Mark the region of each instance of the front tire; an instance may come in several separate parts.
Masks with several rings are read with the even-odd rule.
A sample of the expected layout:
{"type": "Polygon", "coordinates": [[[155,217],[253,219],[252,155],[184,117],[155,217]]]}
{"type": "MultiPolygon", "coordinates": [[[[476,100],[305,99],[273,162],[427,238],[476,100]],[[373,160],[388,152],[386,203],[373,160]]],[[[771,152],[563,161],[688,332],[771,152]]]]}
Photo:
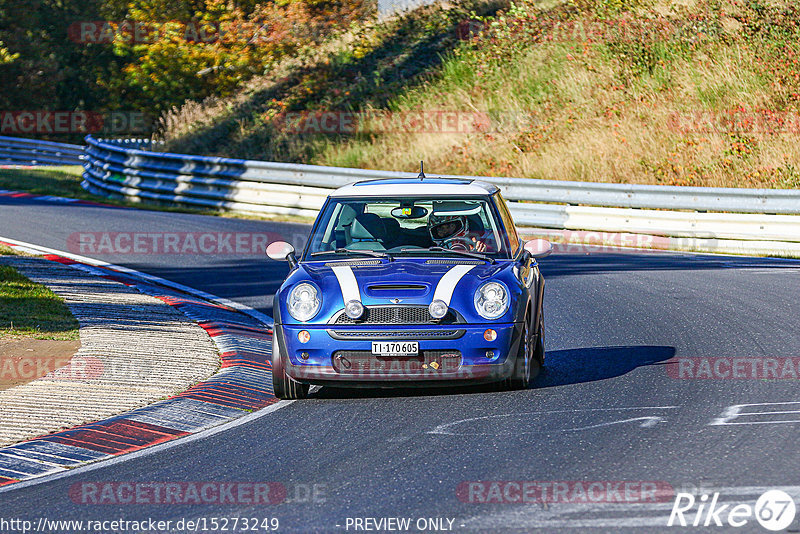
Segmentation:
{"type": "Polygon", "coordinates": [[[286,374],[284,358],[280,350],[280,346],[277,340],[277,332],[273,333],[271,364],[272,362],[272,373],[273,391],[275,396],[280,399],[286,399],[290,400],[303,399],[307,397],[309,386],[308,384],[303,384],[294,380],[286,374]]]}
{"type": "Polygon", "coordinates": [[[540,328],[534,345],[533,333],[530,324],[530,318],[526,317],[523,326],[518,353],[516,354],[514,369],[511,376],[504,383],[506,389],[514,390],[527,389],[533,380],[538,376],[544,356],[543,341],[543,329],[540,328]],[[541,359],[539,356],[539,347],[541,343],[541,359]]]}

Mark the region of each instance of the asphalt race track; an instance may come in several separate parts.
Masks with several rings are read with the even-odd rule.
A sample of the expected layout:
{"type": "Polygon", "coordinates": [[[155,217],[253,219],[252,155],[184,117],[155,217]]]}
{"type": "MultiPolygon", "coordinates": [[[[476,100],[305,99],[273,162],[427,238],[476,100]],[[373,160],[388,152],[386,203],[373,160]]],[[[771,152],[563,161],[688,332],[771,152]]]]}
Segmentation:
{"type": "MultiPolygon", "coordinates": [[[[523,392],[494,392],[488,387],[449,390],[338,390],[322,387],[313,396],[216,434],[27,487],[13,488],[0,494],[0,517],[94,520],[169,520],[243,517],[280,519],[280,532],[355,532],[355,518],[411,518],[412,532],[416,521],[440,518],[453,532],[620,531],[664,532],[676,491],[718,492],[720,503],[752,503],[765,490],[781,486],[794,497],[800,496],[800,375],[800,326],[800,261],[644,252],[558,253],[544,260],[547,364],[535,387],[523,392]],[[248,504],[245,497],[232,504],[83,504],[75,491],[109,482],[275,482],[283,485],[288,493],[282,504],[248,504]],[[536,481],[576,489],[576,481],[604,486],[627,481],[633,495],[620,501],[614,494],[603,502],[514,502],[515,492],[491,493],[515,481],[536,481]],[[663,503],[635,498],[642,485],[669,489],[663,503]],[[666,361],[680,358],[688,367],[666,361]]],[[[77,232],[215,232],[264,233],[300,241],[308,226],[57,203],[0,197],[0,235],[70,252],[69,237],[77,232]]],[[[164,254],[84,253],[88,256],[127,266],[240,302],[271,315],[271,297],[288,268],[257,254],[164,254]]],[[[752,517],[743,528],[712,528],[708,531],[766,532],[752,517]]],[[[675,531],[703,531],[689,526],[675,531]]],[[[424,522],[427,531],[439,523],[424,522]]]]}

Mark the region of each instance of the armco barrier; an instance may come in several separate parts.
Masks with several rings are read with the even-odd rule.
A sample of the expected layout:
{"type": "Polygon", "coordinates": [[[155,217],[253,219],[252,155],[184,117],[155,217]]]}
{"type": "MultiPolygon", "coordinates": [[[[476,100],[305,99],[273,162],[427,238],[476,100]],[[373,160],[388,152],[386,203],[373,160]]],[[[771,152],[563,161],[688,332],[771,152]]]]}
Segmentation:
{"type": "MultiPolygon", "coordinates": [[[[618,184],[511,178],[494,178],[476,177],[499,185],[507,198],[518,201],[531,201],[616,207],[774,214],[800,214],[800,190],[717,188],[618,184]]],[[[405,177],[409,173],[269,162],[149,152],[129,149],[87,137],[89,162],[110,163],[114,171],[130,176],[150,176],[151,171],[161,171],[174,177],[180,175],[191,178],[226,178],[246,182],[263,182],[327,188],[334,188],[356,180],[383,177],[405,177]]]]}
{"type": "MultiPolygon", "coordinates": [[[[735,189],[593,183],[528,179],[474,177],[500,186],[509,202],[516,221],[522,226],[576,230],[643,233],[657,235],[719,240],[800,242],[800,190],[735,189]]],[[[268,162],[151,152],[101,141],[88,136],[83,187],[95,193],[261,214],[287,214],[314,217],[331,189],[362,179],[409,177],[408,173],[268,162]]]]}
{"type": "Polygon", "coordinates": [[[0,136],[0,164],[29,165],[81,165],[83,161],[84,146],[29,139],[0,136]]]}

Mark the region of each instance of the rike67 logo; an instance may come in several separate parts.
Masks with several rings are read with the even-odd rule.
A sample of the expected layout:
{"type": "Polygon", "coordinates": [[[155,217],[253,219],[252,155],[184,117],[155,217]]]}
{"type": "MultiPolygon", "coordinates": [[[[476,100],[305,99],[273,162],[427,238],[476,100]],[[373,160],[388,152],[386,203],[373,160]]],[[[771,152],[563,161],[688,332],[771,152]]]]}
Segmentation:
{"type": "Polygon", "coordinates": [[[764,528],[771,531],[781,531],[787,529],[792,523],[796,514],[796,505],[791,496],[782,490],[769,490],[762,494],[757,500],[754,506],[746,503],[729,503],[721,504],[720,499],[720,493],[715,493],[709,498],[709,494],[703,494],[698,498],[690,493],[677,493],[667,526],[720,527],[743,527],[754,519],[764,528]]]}

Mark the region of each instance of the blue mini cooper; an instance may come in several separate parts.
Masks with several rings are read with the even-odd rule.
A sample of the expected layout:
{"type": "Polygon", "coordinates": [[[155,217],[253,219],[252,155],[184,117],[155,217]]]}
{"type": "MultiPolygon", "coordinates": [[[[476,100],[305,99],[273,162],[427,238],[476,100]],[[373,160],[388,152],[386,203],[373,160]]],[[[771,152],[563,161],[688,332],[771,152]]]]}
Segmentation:
{"type": "Polygon", "coordinates": [[[311,384],[353,387],[434,386],[500,381],[510,389],[527,388],[544,363],[543,281],[536,260],[550,254],[551,244],[543,239],[521,243],[509,210],[497,187],[480,181],[450,178],[425,178],[422,174],[416,179],[385,179],[364,181],[342,187],[331,194],[322,208],[299,260],[291,244],[276,241],[268,246],[266,255],[275,260],[288,260],[292,269],[275,296],[272,370],[274,393],[278,398],[295,399],[306,397],[311,384]]]}

